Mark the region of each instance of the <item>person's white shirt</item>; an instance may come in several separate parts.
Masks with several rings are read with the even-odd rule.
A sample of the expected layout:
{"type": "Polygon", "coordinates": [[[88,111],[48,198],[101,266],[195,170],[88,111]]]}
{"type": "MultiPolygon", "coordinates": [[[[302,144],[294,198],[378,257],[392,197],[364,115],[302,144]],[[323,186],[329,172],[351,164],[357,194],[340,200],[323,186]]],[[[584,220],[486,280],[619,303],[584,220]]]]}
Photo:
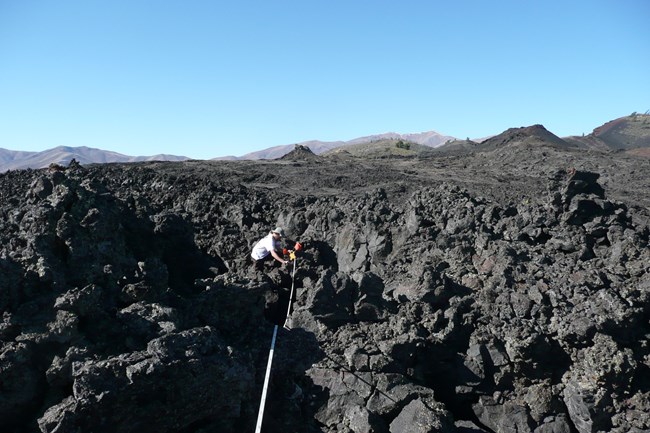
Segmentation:
{"type": "Polygon", "coordinates": [[[260,260],[266,257],[274,250],[278,249],[278,241],[275,240],[272,233],[269,234],[256,243],[252,250],[251,257],[256,260],[260,260]]]}

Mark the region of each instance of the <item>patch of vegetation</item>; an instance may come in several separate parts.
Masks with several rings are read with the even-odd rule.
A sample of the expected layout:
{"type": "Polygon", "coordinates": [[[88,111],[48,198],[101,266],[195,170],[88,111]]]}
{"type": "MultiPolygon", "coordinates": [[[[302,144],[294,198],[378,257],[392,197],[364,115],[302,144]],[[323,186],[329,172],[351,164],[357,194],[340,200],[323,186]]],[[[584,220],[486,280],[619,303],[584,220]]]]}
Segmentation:
{"type": "MultiPolygon", "coordinates": [[[[347,151],[351,156],[362,157],[377,157],[406,156],[412,156],[421,155],[433,152],[432,148],[428,146],[422,145],[402,139],[382,139],[366,142],[343,146],[336,149],[347,151]]],[[[325,156],[336,153],[332,150],[321,154],[325,156]]]]}
{"type": "Polygon", "coordinates": [[[404,141],[400,139],[396,144],[396,147],[401,149],[410,150],[411,146],[410,143],[404,141]]]}

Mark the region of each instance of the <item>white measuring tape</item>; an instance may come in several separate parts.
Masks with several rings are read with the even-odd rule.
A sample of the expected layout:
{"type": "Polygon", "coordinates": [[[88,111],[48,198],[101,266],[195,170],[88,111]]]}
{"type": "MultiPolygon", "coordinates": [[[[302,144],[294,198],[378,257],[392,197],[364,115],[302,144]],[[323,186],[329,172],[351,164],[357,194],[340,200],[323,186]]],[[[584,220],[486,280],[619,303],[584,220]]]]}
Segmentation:
{"type": "Polygon", "coordinates": [[[273,356],[277,333],[278,325],[275,325],[269,355],[265,377],[263,389],[262,396],[259,409],[255,433],[261,433],[261,429],[263,418],[266,398],[271,369],[272,362],[273,356]]]}
{"type": "MultiPolygon", "coordinates": [[[[274,327],[273,335],[267,365],[261,400],[258,415],[255,433],[261,433],[261,428],[264,414],[265,404],[272,363],[278,328],[277,323],[274,327]]],[[[294,255],[294,263],[292,275],[292,285],[289,300],[289,306],[287,311],[287,315],[285,318],[284,325],[286,328],[289,314],[291,313],[292,301],[294,290],[295,272],[297,260],[294,255]]]]}
{"type": "Polygon", "coordinates": [[[290,316],[292,309],[292,304],[294,291],[295,277],[295,272],[297,265],[297,257],[296,259],[294,255],[294,261],[292,275],[292,282],[289,300],[288,308],[283,327],[288,330],[290,329],[288,325],[289,316],[290,316]]]}

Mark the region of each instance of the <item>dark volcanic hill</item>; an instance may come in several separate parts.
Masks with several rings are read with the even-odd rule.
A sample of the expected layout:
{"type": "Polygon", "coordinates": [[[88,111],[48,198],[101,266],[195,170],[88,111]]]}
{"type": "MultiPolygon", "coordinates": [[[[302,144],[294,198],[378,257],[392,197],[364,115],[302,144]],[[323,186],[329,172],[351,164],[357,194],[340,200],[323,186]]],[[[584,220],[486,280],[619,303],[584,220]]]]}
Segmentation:
{"type": "Polygon", "coordinates": [[[294,160],[298,161],[302,160],[303,161],[316,160],[321,159],[312,152],[310,148],[305,146],[296,144],[293,150],[281,157],[282,160],[294,160]]]}
{"type": "Polygon", "coordinates": [[[507,146],[519,140],[514,130],[510,138],[492,142],[494,149],[465,154],[371,160],[352,156],[305,157],[305,149],[294,149],[298,157],[272,161],[200,161],[72,166],[66,169],[11,171],[0,175],[0,423],[3,432],[194,433],[254,431],[274,325],[279,324],[262,432],[433,432],[638,433],[650,430],[650,229],[650,159],[536,144],[507,146]],[[277,225],[285,229],[284,246],[305,245],[297,260],[291,330],[282,329],[294,272],[290,264],[255,271],[248,258],[253,244],[277,225]]]}
{"type": "Polygon", "coordinates": [[[475,142],[471,140],[456,140],[450,141],[437,148],[435,152],[448,153],[457,153],[498,151],[509,153],[516,148],[547,147],[566,150],[572,147],[577,147],[576,143],[569,143],[545,129],[543,125],[533,125],[527,127],[511,128],[495,136],[489,138],[480,142],[475,142]]]}
{"type": "Polygon", "coordinates": [[[611,121],[595,129],[591,135],[606,143],[609,148],[614,149],[624,149],[643,148],[650,147],[650,115],[646,114],[632,114],[632,115],[611,121]]]}
{"type": "MultiPolygon", "coordinates": [[[[632,115],[619,118],[606,123],[594,129],[592,133],[588,135],[580,137],[568,137],[566,140],[571,143],[584,147],[605,150],[623,150],[642,149],[650,147],[650,115],[633,113],[632,115]]],[[[640,153],[644,154],[644,151],[635,151],[631,154],[640,153]]]]}
{"type": "Polygon", "coordinates": [[[551,146],[563,149],[570,147],[566,142],[547,130],[541,125],[534,125],[529,127],[511,128],[498,135],[494,136],[483,141],[477,146],[477,150],[492,150],[515,146],[537,145],[541,143],[547,146],[551,146]]]}

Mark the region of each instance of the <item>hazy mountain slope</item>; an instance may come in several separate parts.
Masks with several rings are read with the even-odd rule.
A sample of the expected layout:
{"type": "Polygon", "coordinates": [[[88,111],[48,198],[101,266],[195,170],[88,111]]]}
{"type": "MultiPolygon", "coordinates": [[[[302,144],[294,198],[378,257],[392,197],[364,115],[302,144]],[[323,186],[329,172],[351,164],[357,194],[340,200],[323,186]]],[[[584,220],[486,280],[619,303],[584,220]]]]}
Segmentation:
{"type": "Polygon", "coordinates": [[[347,144],[356,144],[389,139],[397,140],[401,139],[405,141],[411,142],[431,147],[438,147],[446,142],[455,138],[451,136],[442,135],[434,131],[426,131],[428,132],[401,134],[392,132],[381,134],[362,137],[348,141],[347,144]]]}
{"type": "Polygon", "coordinates": [[[212,160],[249,160],[276,159],[282,157],[292,151],[297,146],[305,146],[310,148],[313,153],[320,154],[337,147],[344,145],[346,142],[342,141],[326,142],[314,140],[293,144],[276,146],[245,154],[239,157],[235,156],[230,156],[214,158],[212,160]]]}
{"type": "Polygon", "coordinates": [[[8,163],[28,157],[36,152],[15,151],[11,150],[5,149],[0,148],[0,165],[8,163]]]}
{"type": "Polygon", "coordinates": [[[63,165],[67,165],[73,159],[82,164],[120,162],[153,161],[151,160],[170,161],[180,161],[190,159],[183,156],[166,155],[162,154],[151,156],[131,156],[109,151],[84,146],[80,147],[60,146],[40,152],[17,152],[4,149],[0,149],[0,172],[12,170],[31,168],[37,169],[46,167],[53,163],[63,165]]]}
{"type": "Polygon", "coordinates": [[[184,161],[190,159],[190,158],[183,156],[174,155],[166,154],[155,154],[157,155],[145,156],[141,156],[131,157],[128,162],[151,161],[184,161]]]}
{"type": "MultiPolygon", "coordinates": [[[[297,143],[299,145],[308,147],[317,155],[325,153],[333,149],[346,146],[389,140],[400,140],[430,147],[437,147],[454,138],[450,136],[442,135],[434,131],[426,132],[402,134],[392,132],[361,137],[346,141],[339,141],[327,142],[314,140],[297,143]]],[[[230,156],[215,158],[213,160],[246,160],[277,159],[292,151],[297,144],[291,144],[272,147],[258,151],[248,153],[240,157],[230,156]]]]}

